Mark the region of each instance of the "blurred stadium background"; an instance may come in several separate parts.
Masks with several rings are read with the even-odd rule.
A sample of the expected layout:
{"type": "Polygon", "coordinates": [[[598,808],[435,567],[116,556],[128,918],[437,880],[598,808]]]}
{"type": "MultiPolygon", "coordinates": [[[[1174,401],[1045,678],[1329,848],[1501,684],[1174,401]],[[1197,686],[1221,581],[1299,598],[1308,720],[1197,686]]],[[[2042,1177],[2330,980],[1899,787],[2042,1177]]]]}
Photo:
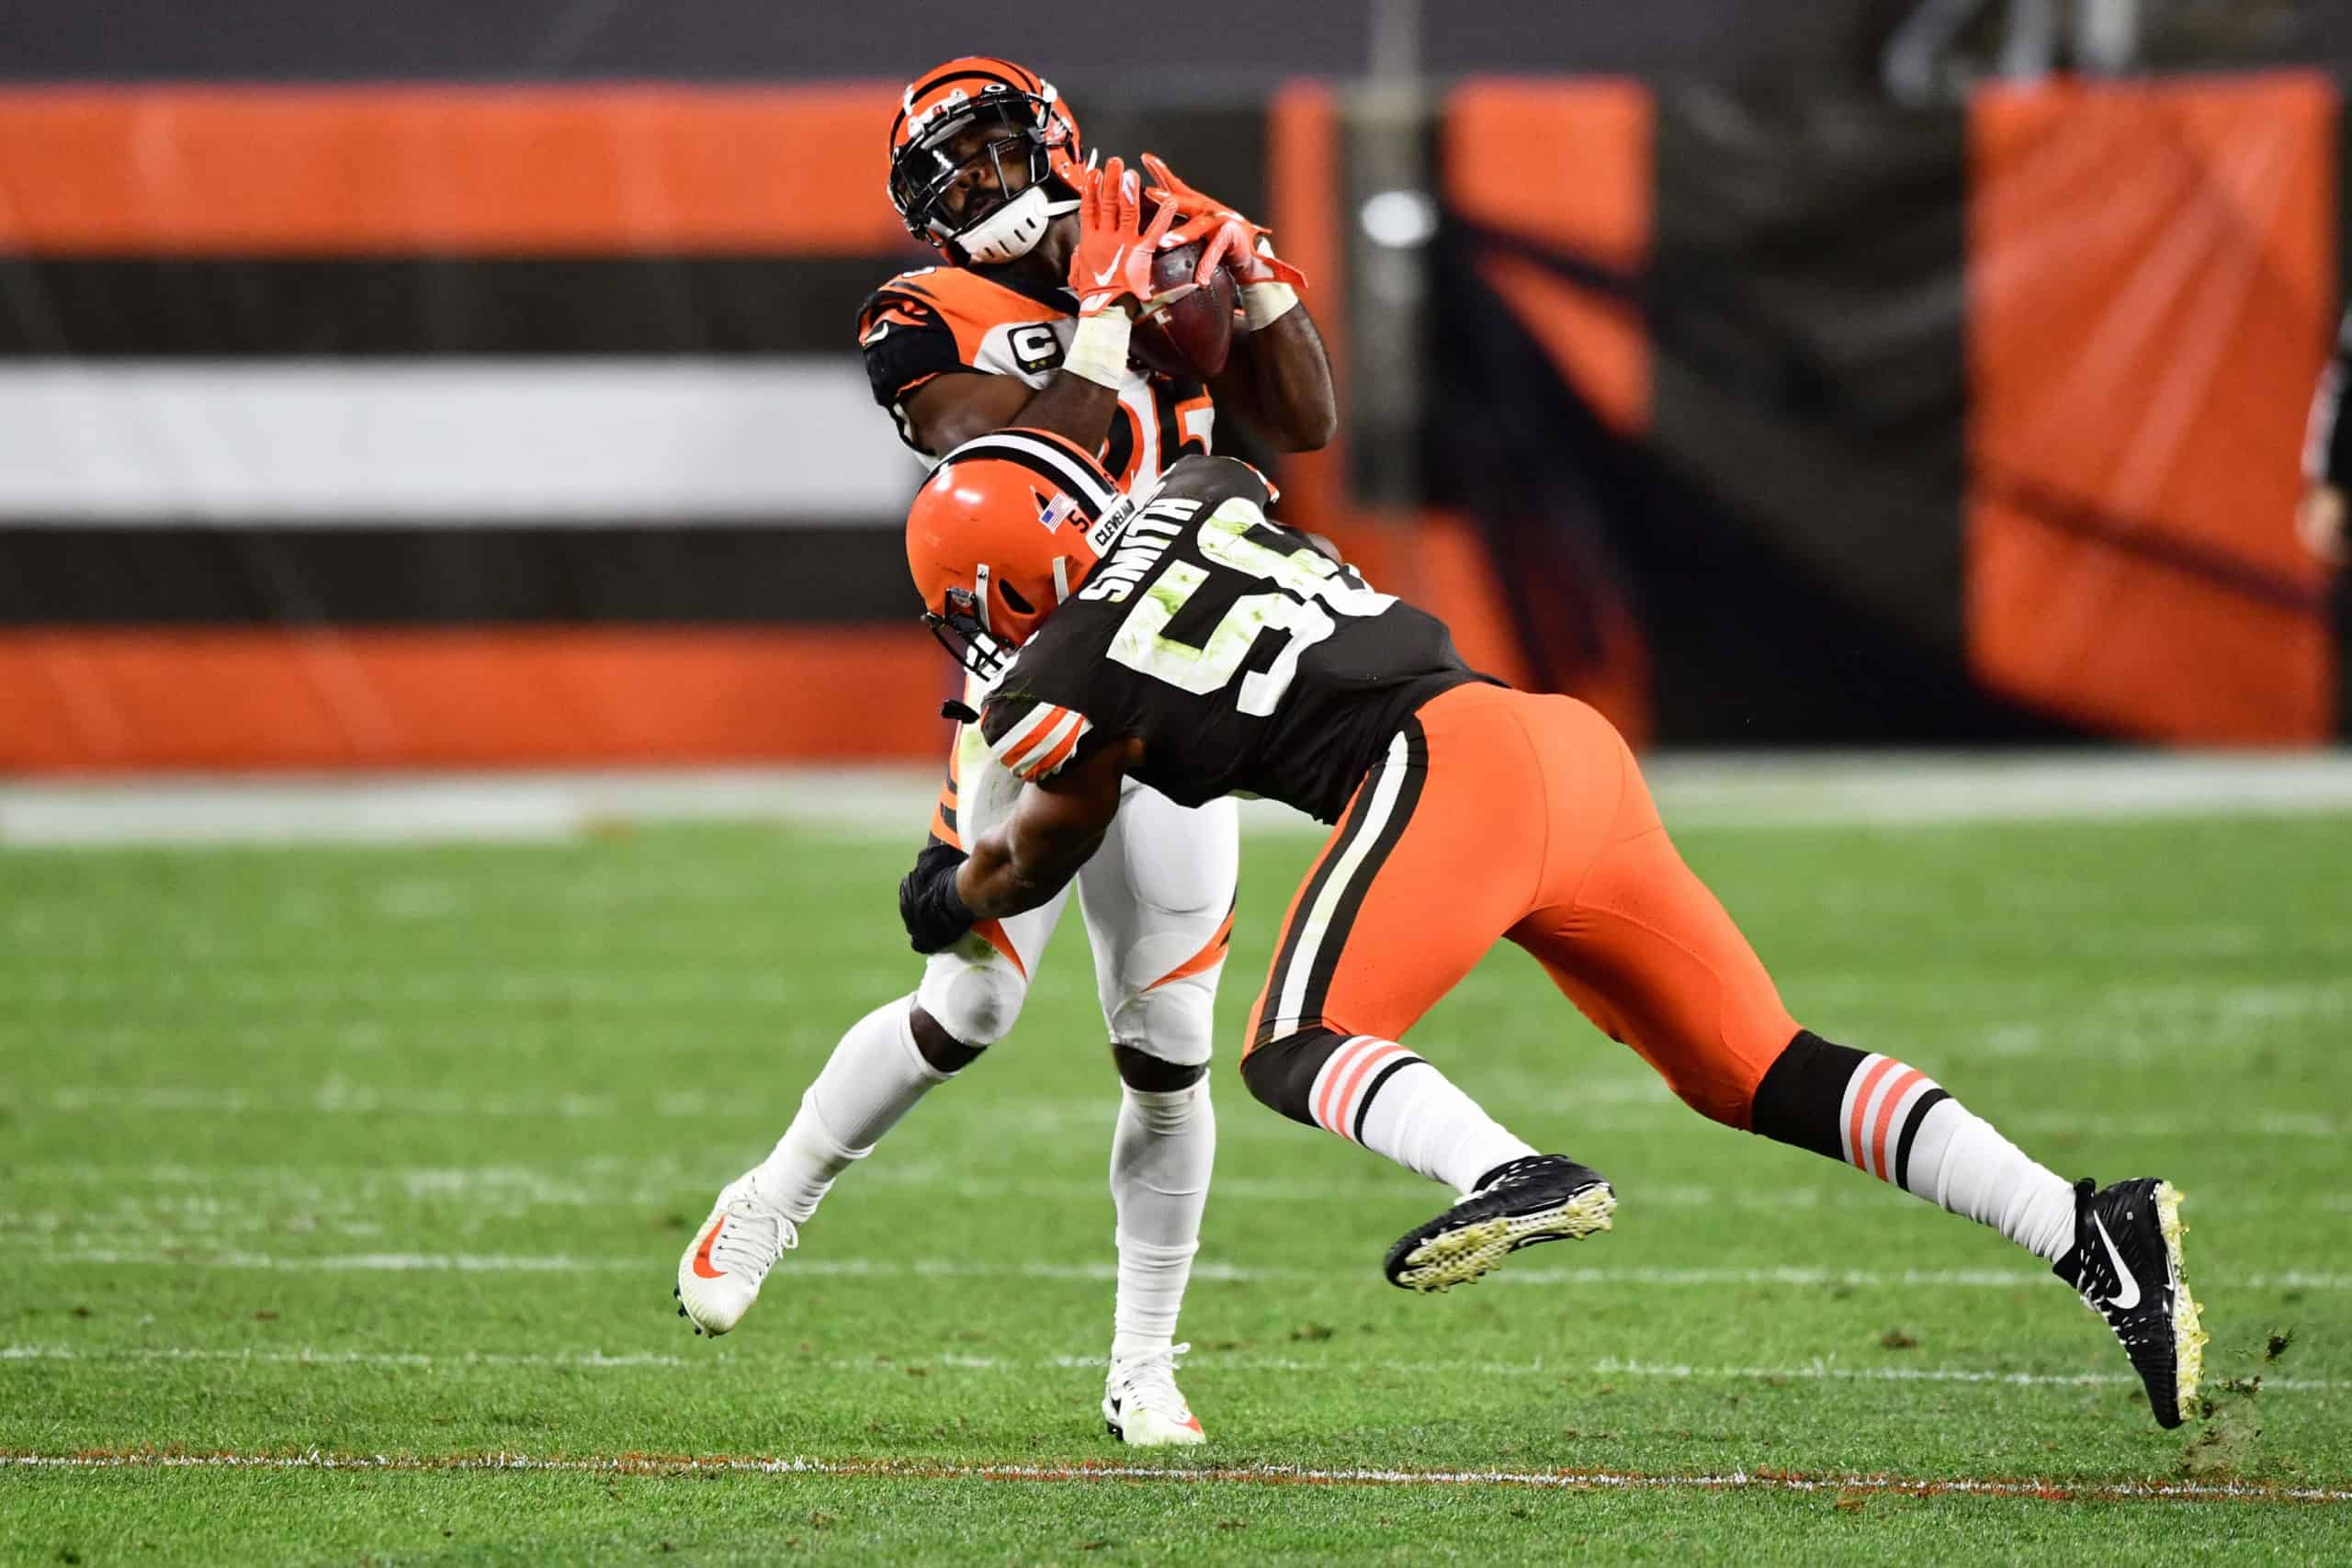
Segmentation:
{"type": "MultiPolygon", "coordinates": [[[[2142,1559],[2240,1548],[2321,1562],[2351,1483],[2343,1037],[2352,1020],[2352,702],[2345,579],[2295,536],[2307,418],[2352,270],[2352,9],[2338,0],[1360,0],[855,6],[753,0],[0,1],[0,1486],[24,1501],[0,1562],[467,1554],[466,1561],[774,1557],[776,1540],[872,1562],[1104,1551],[1088,1561],[1381,1555],[1436,1540],[1476,1559],[1656,1551],[1662,1528],[1729,1557],[2142,1559]],[[1446,615],[1475,663],[1600,705],[1655,758],[1667,814],[1811,1022],[1929,1061],[2071,1174],[2162,1167],[2193,1190],[2226,1411],[2187,1448],[2155,1432],[2096,1325],[2013,1258],[1786,1151],[1725,1144],[1577,1025],[1506,954],[1429,1023],[1466,1077],[1628,1172],[1618,1250],[1430,1321],[1372,1277],[1365,1237],[1427,1209],[1412,1182],[1293,1135],[1219,1071],[1228,1142],[1187,1329],[1204,1347],[1186,1378],[1237,1485],[1044,1503],[957,1482],[994,1464],[1092,1465],[1108,1224],[1099,1138],[1115,1101],[1085,964],[1067,934],[1012,1044],[831,1200],[787,1314],[712,1347],[678,1338],[668,1270],[713,1187],[772,1138],[843,1024],[914,979],[888,901],[936,789],[951,671],[912,615],[898,525],[921,472],[869,396],[852,334],[866,291],[922,262],[883,197],[885,127],[908,72],[977,49],[1039,68],[1107,151],[1145,151],[1275,228],[1334,354],[1343,428],[1329,450],[1275,461],[1220,424],[1375,581],[1446,615]],[[1296,1464],[1616,1474],[1625,1495],[1241,1486],[1296,1464]],[[77,1472],[163,1450],[300,1468],[312,1453],[409,1456],[435,1478],[77,1472]],[[815,1478],[609,1479],[603,1456],[809,1452],[834,1466],[815,1478]],[[357,838],[393,849],[50,851],[99,840],[357,838]],[[2052,1514],[2048,1498],[2135,1499],[2186,1474],[2278,1508],[2215,1500],[2052,1514]],[[477,1475],[479,1455],[514,1452],[586,1472],[477,1475]],[[1789,1497],[1721,1496],[1764,1465],[1789,1497]],[[683,815],[756,823],[619,830],[683,815]]],[[[1221,1015],[1225,1058],[1306,840],[1252,840],[1221,1015]]]]}
{"type": "Polygon", "coordinates": [[[912,59],[982,45],[1036,57],[1104,148],[1151,148],[1280,231],[1342,367],[1345,430],[1330,450],[1278,465],[1292,514],[1453,620],[1473,657],[1511,678],[1584,694],[1654,747],[2100,740],[2312,747],[2345,728],[2331,579],[2291,530],[2305,417],[2342,294],[2351,19],[2320,3],[1824,4],[1765,22],[1730,0],[1611,6],[1389,1],[1296,11],[1204,0],[1173,29],[1118,4],[1066,30],[982,7],[900,7],[884,28],[858,11],[707,0],[671,6],[424,0],[401,11],[119,0],[60,12],[13,6],[0,143],[0,763],[18,773],[928,761],[942,667],[912,621],[893,525],[920,472],[864,390],[851,330],[858,299],[917,253],[881,197],[881,122],[912,59]]]}

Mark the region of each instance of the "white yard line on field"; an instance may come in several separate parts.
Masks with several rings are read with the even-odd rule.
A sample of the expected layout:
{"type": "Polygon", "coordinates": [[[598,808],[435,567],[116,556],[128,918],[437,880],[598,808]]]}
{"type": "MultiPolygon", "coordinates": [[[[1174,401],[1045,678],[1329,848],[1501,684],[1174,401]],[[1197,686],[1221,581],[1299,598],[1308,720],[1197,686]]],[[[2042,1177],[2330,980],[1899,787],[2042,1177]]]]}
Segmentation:
{"type": "MultiPolygon", "coordinates": [[[[414,1351],[331,1350],[307,1347],[286,1350],[175,1347],[84,1348],[72,1346],[14,1344],[0,1346],[0,1362],[232,1362],[243,1364],[394,1367],[448,1370],[491,1368],[616,1370],[709,1368],[714,1359],[729,1360],[727,1351],[691,1357],[666,1353],[592,1351],[534,1353],[470,1352],[446,1354],[414,1351]]],[[[827,1364],[835,1370],[851,1370],[851,1362],[827,1364]]]]}
{"type": "MultiPolygon", "coordinates": [[[[534,1206],[595,1208],[702,1204],[714,1190],[707,1169],[689,1172],[676,1160],[627,1161],[607,1156],[568,1168],[511,1166],[123,1165],[86,1161],[13,1163],[8,1173],[27,1194],[50,1185],[100,1190],[107,1203],[62,1208],[53,1194],[43,1207],[0,1211],[0,1227],[54,1231],[82,1227],[98,1215],[169,1213],[182,1240],[205,1235],[198,1219],[225,1220],[230,1233],[277,1227],[284,1223],[268,1206],[296,1204],[317,1218],[362,1216],[380,1231],[384,1206],[401,1198],[471,1207],[506,1217],[534,1206]]],[[[1841,1169],[1821,1182],[1730,1187],[1669,1182],[1642,1185],[1637,1195],[1639,1208],[1883,1212],[1912,1207],[1909,1200],[1885,1185],[1841,1169]]],[[[935,1189],[958,1199],[1103,1200],[1109,1191],[1100,1176],[989,1176],[936,1157],[911,1157],[857,1172],[857,1188],[935,1189]]],[[[1410,1190],[1403,1177],[1366,1166],[1366,1180],[1218,1177],[1213,1190],[1222,1199],[1250,1201],[1379,1201],[1410,1190]]],[[[2200,1188],[2192,1194],[2192,1217],[2352,1212],[2352,1193],[2296,1194],[2200,1188]]]]}
{"type": "MultiPolygon", "coordinates": [[[[223,964],[148,973],[134,978],[105,970],[62,970],[33,975],[12,983],[12,998],[27,1010],[119,1002],[133,996],[148,1003],[199,1000],[269,1007],[334,1006],[379,1014],[405,1008],[445,1008],[461,1005],[524,1007],[557,1001],[609,1010],[711,1005],[776,1008],[809,1000],[808,989],[779,974],[748,974],[722,965],[693,970],[603,972],[585,960],[580,969],[534,970],[488,966],[435,970],[413,967],[396,972],[240,968],[223,964]]],[[[905,980],[903,972],[887,976],[891,990],[905,980]]]]}
{"type": "MultiPolygon", "coordinates": [[[[778,1107],[740,1098],[683,1090],[639,1100],[598,1093],[515,1094],[381,1089],[336,1081],[308,1094],[267,1094],[232,1088],[163,1086],[130,1088],[99,1085],[57,1087],[22,1099],[0,1090],[0,1107],[31,1102],[60,1112],[123,1111],[207,1114],[483,1116],[578,1119],[663,1117],[705,1120],[717,1116],[780,1116],[778,1107]]],[[[2005,1120],[2021,1130],[2054,1134],[2151,1138],[2335,1139],[2352,1128],[2344,1118],[2323,1111],[2271,1110],[2241,1112],[2231,1120],[2028,1111],[2005,1120]]],[[[1564,1078],[1558,1102],[1539,1109],[1570,1114],[1581,1107],[1608,1105],[1614,1123],[1640,1115],[1694,1122],[1692,1112],[1647,1079],[1605,1081],[1584,1090],[1564,1078]]],[[[1025,1106],[1011,1113],[1016,1124],[1108,1119],[1107,1104],[1058,1101],[1025,1106]]],[[[1224,1130],[1228,1134],[1290,1133],[1277,1122],[1260,1117],[1224,1130]]]]}
{"type": "MultiPolygon", "coordinates": [[[[127,783],[12,783],[0,786],[0,845],[543,839],[588,833],[615,823],[735,819],[903,837],[929,817],[938,786],[937,765],[764,770],[411,774],[352,773],[307,777],[160,776],[127,783]]],[[[2352,758],[2334,753],[1680,753],[1651,758],[1645,765],[1669,826],[1777,827],[2352,811],[2352,758]]],[[[1245,801],[1243,821],[1250,831],[1318,835],[1325,830],[1285,807],[1245,801]]]]}
{"type": "Polygon", "coordinates": [[[1422,1486],[1509,1486],[1567,1490],[1736,1491],[1935,1495],[1960,1495],[2057,1502],[2214,1502],[2323,1504],[2352,1503],[2352,1489],[2168,1481],[2064,1482],[1979,1477],[1912,1478],[1881,1474],[1798,1474],[1780,1471],[1662,1473],[1592,1471],[1432,1471],[1252,1466],[1184,1468],[1115,1464],[1076,1466],[937,1464],[901,1461],[723,1456],[615,1456],[545,1458],[514,1454],[455,1455],[166,1453],[128,1451],[66,1455],[0,1453],[0,1464],[37,1471],[85,1472],[120,1469],[458,1472],[547,1472],[654,1477],[713,1474],[806,1475],[849,1479],[967,1481],[1010,1483],[1142,1483],[1422,1486]]]}
{"type": "MultiPolygon", "coordinates": [[[[129,1252],[100,1249],[62,1251],[19,1247],[0,1253],[18,1264],[36,1261],[62,1267],[182,1267],[300,1272],[595,1273],[666,1271],[665,1258],[378,1252],[327,1254],[271,1254],[235,1249],[129,1252]]],[[[1491,1276],[1498,1283],[1526,1286],[1640,1286],[1717,1289],[1724,1286],[1981,1289],[2045,1288],[2049,1276],[2040,1269],[1841,1269],[1798,1267],[1770,1268],[1515,1267],[1491,1276]]],[[[1115,1280],[1114,1263],[994,1263],[933,1258],[795,1258],[789,1267],[797,1275],[850,1278],[972,1278],[1096,1281],[1115,1280]]],[[[1261,1267],[1209,1262],[1194,1267],[1193,1280],[1230,1283],[1298,1283],[1363,1280],[1362,1269],[1261,1267]]],[[[2231,1282],[2240,1290],[2352,1290],[2352,1274],[2290,1272],[2240,1276],[2231,1282]]]]}
{"type": "MultiPolygon", "coordinates": [[[[1208,1350],[1193,1352],[1185,1365],[1194,1371],[1352,1376],[1367,1372],[1430,1377],[1565,1378],[1569,1377],[1702,1382],[1866,1382],[1979,1384],[2024,1387],[2139,1386],[2131,1373],[2052,1373],[1955,1367],[1858,1367],[1820,1359],[1787,1366],[1702,1366],[1602,1358],[1588,1362],[1537,1359],[1523,1362],[1453,1359],[1320,1359],[1208,1350]]],[[[0,1346],[0,1362],[225,1362],[265,1365],[390,1367],[426,1370],[507,1369],[607,1371],[710,1369],[744,1363],[731,1351],[715,1348],[693,1355],[596,1350],[537,1353],[383,1351],[131,1347],[114,1348],[20,1344],[0,1346]]],[[[936,1356],[842,1358],[756,1358],[763,1368],[904,1374],[938,1371],[1012,1373],[1102,1369],[1103,1357],[1075,1354],[1030,1359],[987,1357],[944,1351],[936,1356]]],[[[2342,1386],[2329,1379],[2263,1378],[2262,1392],[2334,1392],[2342,1386]]]]}

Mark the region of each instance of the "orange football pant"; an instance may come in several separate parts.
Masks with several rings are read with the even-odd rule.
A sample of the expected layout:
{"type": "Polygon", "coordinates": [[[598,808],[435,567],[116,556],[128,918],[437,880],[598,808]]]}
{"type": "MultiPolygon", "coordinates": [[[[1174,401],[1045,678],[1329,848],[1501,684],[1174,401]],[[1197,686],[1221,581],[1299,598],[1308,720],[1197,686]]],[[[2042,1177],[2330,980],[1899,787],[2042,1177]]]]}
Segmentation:
{"type": "Polygon", "coordinates": [[[1445,692],[1419,708],[1364,779],[1289,908],[1265,989],[1253,1008],[1244,1054],[1305,1029],[1397,1040],[1503,936],[1530,952],[1593,1024],[1642,1055],[1688,1103],[1716,1121],[1746,1129],[1757,1085],[1799,1030],[1761,963],[1714,896],[1683,863],[1662,825],[1633,753],[1601,714],[1575,699],[1474,683],[1445,692]]]}

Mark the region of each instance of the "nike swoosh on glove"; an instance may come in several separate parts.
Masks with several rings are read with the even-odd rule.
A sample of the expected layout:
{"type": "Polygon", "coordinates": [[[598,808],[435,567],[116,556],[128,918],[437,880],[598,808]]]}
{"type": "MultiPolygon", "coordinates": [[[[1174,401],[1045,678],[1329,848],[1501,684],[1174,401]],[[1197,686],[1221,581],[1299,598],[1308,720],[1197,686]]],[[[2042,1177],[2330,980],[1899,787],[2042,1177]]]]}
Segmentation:
{"type": "Polygon", "coordinates": [[[1080,210],[1080,236],[1069,264],[1069,287],[1080,301],[1080,317],[1091,316],[1129,299],[1136,301],[1140,312],[1149,316],[1198,285],[1183,286],[1156,296],[1151,274],[1154,256],[1179,214],[1173,208],[1163,208],[1148,227],[1141,224],[1139,178],[1114,156],[1101,169],[1085,171],[1080,210]]]}

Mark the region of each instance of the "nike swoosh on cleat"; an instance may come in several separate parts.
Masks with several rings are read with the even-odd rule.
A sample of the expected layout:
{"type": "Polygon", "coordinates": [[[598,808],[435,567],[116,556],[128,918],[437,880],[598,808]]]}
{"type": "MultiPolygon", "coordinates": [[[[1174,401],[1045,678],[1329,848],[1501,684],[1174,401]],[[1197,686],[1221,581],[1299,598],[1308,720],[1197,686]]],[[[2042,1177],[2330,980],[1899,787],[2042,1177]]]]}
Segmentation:
{"type": "Polygon", "coordinates": [[[710,1260],[710,1251],[715,1239],[726,1222],[724,1215],[715,1222],[704,1236],[694,1256],[692,1266],[694,1271],[698,1277],[714,1280],[726,1277],[724,1271],[713,1267],[710,1260]]]}
{"type": "Polygon", "coordinates": [[[2109,1258],[2119,1279],[2120,1287],[2106,1304],[2120,1310],[2131,1310],[2140,1303],[2142,1293],[2138,1281],[2125,1263],[2099,1217],[2094,1213],[2094,1225],[2105,1247],[2109,1258]]]}

